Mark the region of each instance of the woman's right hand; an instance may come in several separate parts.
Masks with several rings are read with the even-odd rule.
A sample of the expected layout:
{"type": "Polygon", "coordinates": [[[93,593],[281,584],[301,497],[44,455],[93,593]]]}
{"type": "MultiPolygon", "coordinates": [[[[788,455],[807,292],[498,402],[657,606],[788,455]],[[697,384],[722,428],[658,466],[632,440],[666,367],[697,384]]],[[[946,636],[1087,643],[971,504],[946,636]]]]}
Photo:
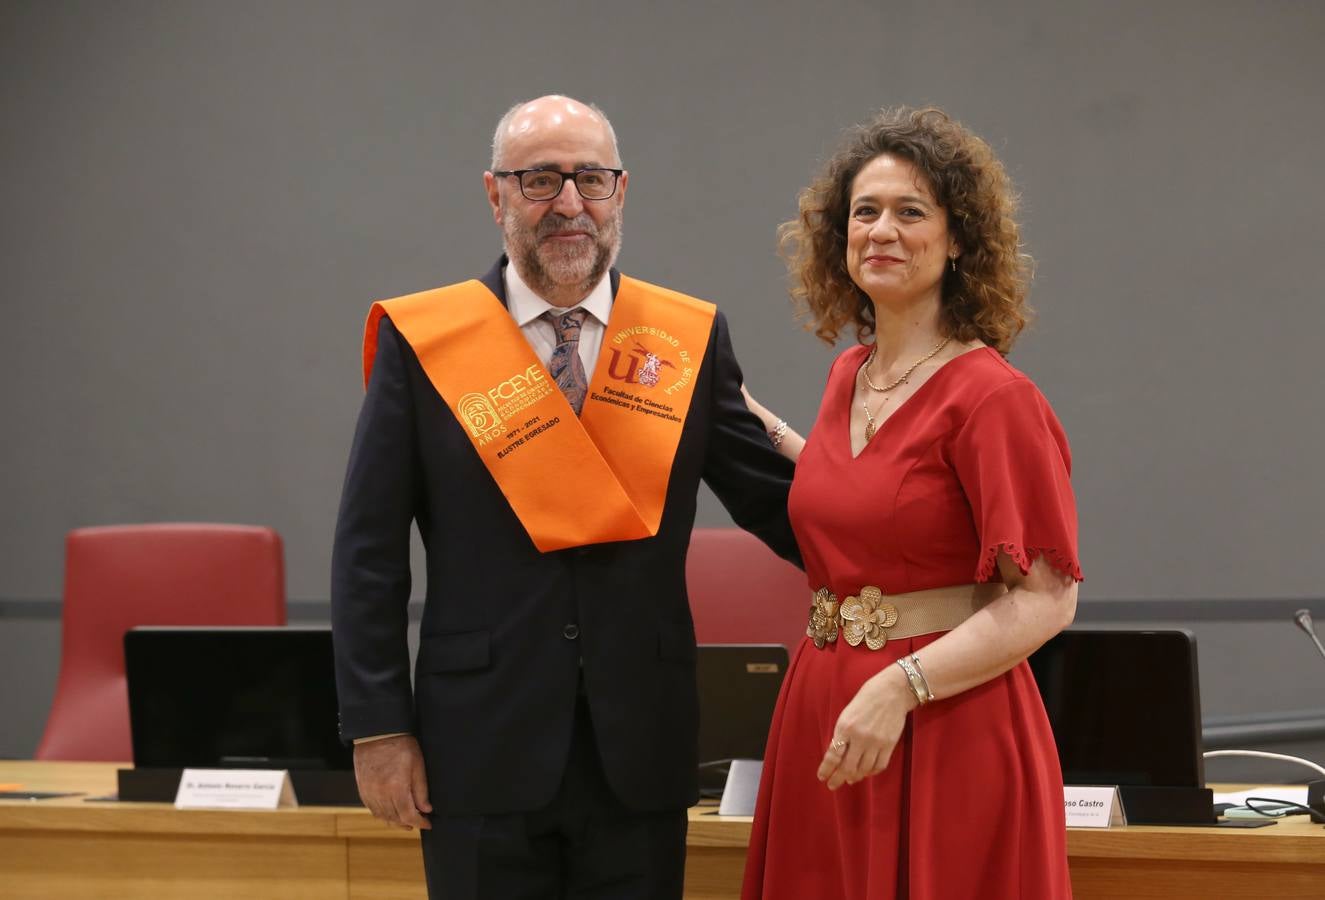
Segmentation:
{"type": "Polygon", "coordinates": [[[780,454],[794,462],[798,459],[805,442],[802,436],[785,424],[785,422],[757,401],[750,393],[744,383],[739,388],[748,408],[759,418],[769,436],[771,441],[777,441],[774,445],[780,454]],[[780,441],[773,436],[781,431],[780,441]]]}

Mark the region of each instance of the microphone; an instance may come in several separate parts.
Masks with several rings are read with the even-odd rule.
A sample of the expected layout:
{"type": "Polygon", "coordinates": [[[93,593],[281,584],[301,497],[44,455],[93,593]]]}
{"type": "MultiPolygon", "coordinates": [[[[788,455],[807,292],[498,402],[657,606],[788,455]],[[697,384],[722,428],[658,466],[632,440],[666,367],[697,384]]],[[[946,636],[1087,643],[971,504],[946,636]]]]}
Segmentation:
{"type": "Polygon", "coordinates": [[[1309,636],[1322,656],[1325,657],[1325,647],[1315,633],[1311,613],[1309,609],[1300,609],[1295,613],[1294,618],[1295,623],[1309,636]]]}

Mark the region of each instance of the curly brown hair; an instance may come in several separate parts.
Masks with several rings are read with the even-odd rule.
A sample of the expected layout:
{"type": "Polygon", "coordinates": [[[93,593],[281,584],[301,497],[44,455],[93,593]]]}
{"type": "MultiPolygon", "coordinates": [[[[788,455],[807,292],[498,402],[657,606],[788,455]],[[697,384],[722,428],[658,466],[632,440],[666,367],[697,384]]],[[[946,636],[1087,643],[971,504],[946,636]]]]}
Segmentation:
{"type": "Polygon", "coordinates": [[[838,152],[827,163],[818,177],[799,194],[799,216],[778,228],[780,246],[792,279],[792,296],[809,329],[831,346],[845,326],[854,325],[858,342],[875,331],[874,308],[869,298],[851,279],[845,262],[851,186],[860,170],[873,159],[886,153],[909,161],[926,181],[939,205],[946,211],[949,231],[962,250],[954,272],[945,267],[941,293],[940,328],[943,335],[963,342],[978,339],[1006,354],[1032,314],[1025,301],[1031,273],[1031,258],[1021,251],[1018,225],[1013,217],[1018,199],[1005,170],[984,141],[936,107],[883,109],[870,122],[849,129],[838,152]]]}

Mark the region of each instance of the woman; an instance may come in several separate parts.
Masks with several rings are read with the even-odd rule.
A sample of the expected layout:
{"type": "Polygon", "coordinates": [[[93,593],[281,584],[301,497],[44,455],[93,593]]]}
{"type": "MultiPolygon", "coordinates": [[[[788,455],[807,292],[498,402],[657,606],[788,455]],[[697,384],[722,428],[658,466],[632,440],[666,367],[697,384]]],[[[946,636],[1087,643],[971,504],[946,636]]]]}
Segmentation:
{"type": "Polygon", "coordinates": [[[937,109],[887,111],[853,131],[819,178],[800,195],[800,217],[782,227],[797,296],[819,336],[830,343],[848,326],[862,343],[839,355],[831,369],[818,420],[799,454],[799,437],[751,400],[783,451],[799,461],[789,507],[815,597],[807,634],[788,673],[770,733],[743,891],[745,900],[813,897],[934,900],[1070,897],[1061,776],[1053,738],[1025,657],[1073,620],[1079,571],[1069,452],[1062,428],[1039,390],[1003,359],[1026,321],[1027,258],[1020,254],[1011,185],[987,145],[937,109]]]}

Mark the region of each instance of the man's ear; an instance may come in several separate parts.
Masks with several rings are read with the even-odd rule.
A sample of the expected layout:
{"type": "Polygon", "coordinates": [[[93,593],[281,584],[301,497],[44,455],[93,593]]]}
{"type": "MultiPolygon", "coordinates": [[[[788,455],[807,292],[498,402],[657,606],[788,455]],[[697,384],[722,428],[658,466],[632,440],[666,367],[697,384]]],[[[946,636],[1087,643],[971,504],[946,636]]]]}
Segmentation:
{"type": "Polygon", "coordinates": [[[619,179],[617,188],[618,198],[618,207],[623,209],[626,197],[626,190],[628,185],[629,175],[628,171],[623,171],[619,179]]]}
{"type": "Polygon", "coordinates": [[[495,223],[500,226],[502,221],[500,187],[497,177],[490,171],[485,171],[483,175],[485,191],[492,210],[495,223]]]}

